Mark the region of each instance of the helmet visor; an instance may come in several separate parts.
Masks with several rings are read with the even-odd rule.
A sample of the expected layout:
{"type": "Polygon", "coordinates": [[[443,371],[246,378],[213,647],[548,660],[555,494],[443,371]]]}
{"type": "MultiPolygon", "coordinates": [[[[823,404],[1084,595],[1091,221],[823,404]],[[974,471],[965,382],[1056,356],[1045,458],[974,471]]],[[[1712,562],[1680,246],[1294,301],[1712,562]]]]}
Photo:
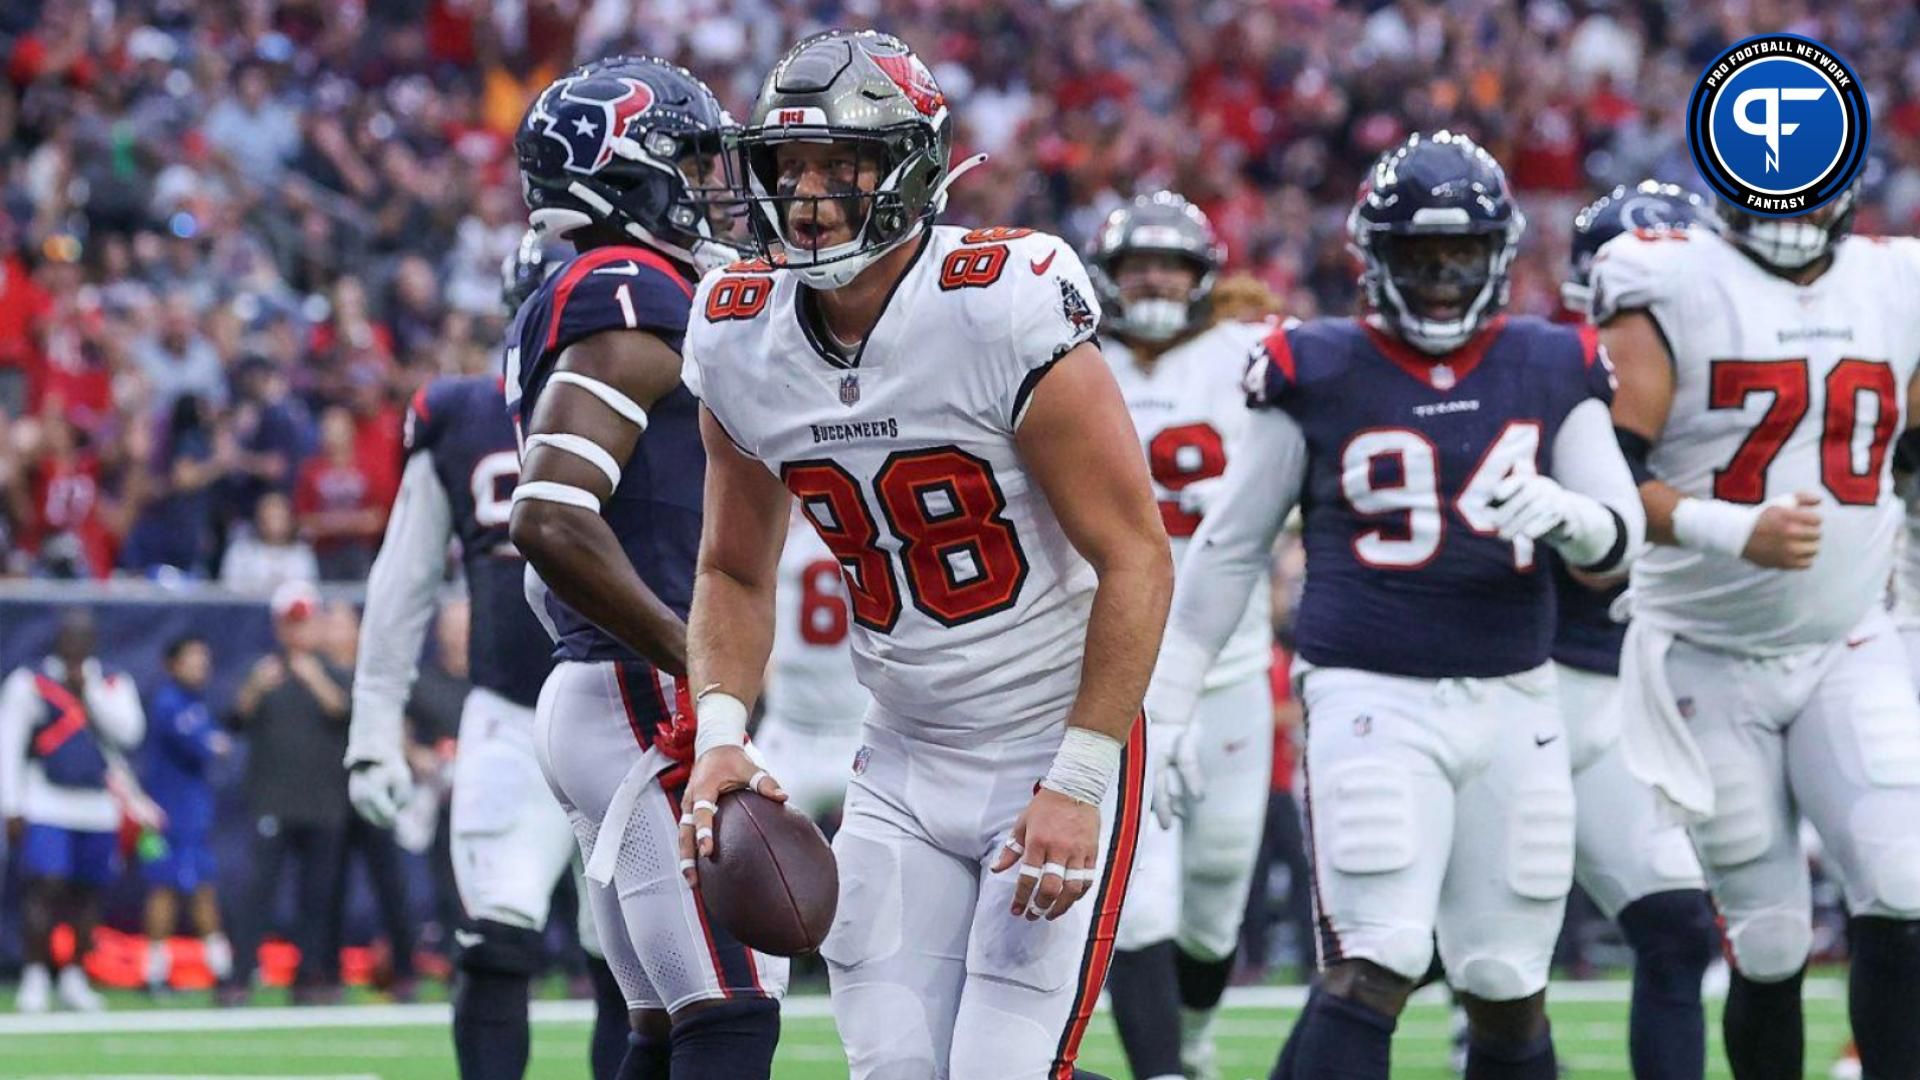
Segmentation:
{"type": "Polygon", "coordinates": [[[781,256],[788,265],[816,265],[856,255],[870,247],[894,239],[893,230],[871,230],[884,205],[898,201],[890,181],[898,160],[892,142],[884,133],[828,127],[783,127],[748,131],[740,140],[754,222],[764,254],[781,256]]]}
{"type": "Polygon", "coordinates": [[[1447,322],[1464,318],[1492,279],[1500,243],[1495,234],[1433,234],[1390,235],[1379,238],[1380,255],[1396,291],[1412,314],[1421,319],[1434,322],[1447,322]]]}

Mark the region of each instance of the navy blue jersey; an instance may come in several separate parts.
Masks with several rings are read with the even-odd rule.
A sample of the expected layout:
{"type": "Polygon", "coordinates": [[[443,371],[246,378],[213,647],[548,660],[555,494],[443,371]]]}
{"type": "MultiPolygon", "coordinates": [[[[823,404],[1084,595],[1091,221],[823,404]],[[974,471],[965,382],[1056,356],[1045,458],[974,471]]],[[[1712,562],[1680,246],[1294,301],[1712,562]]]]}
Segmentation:
{"type": "MultiPolygon", "coordinates": [[[[508,384],[514,419],[523,432],[529,430],[536,406],[560,355],[569,345],[597,333],[635,329],[653,334],[679,353],[685,334],[694,284],[663,256],[641,247],[617,246],[592,249],[570,260],[521,306],[509,335],[508,384]]],[[[705,461],[698,427],[698,402],[684,386],[678,386],[648,409],[648,428],[623,466],[621,480],[601,511],[640,577],[663,603],[684,618],[689,609],[700,530],[705,461]]],[[[548,593],[545,603],[559,638],[554,655],[563,661],[638,660],[632,651],[548,593]]]]}
{"type": "Polygon", "coordinates": [[[1270,334],[1249,373],[1250,406],[1283,409],[1303,428],[1309,458],[1301,495],[1308,573],[1297,621],[1298,653],[1310,663],[1422,678],[1495,677],[1527,670],[1548,661],[1555,622],[1555,588],[1540,563],[1548,556],[1531,541],[1503,542],[1494,531],[1488,500],[1501,479],[1516,468],[1552,473],[1554,440],[1566,416],[1587,397],[1610,398],[1609,373],[1575,331],[1530,318],[1500,319],[1459,351],[1432,358],[1353,320],[1320,320],[1270,334]]]}
{"type": "Polygon", "coordinates": [[[519,470],[516,442],[500,378],[492,376],[438,378],[415,393],[404,428],[407,453],[426,452],[451,505],[455,532],[460,542],[470,597],[469,671],[473,682],[518,704],[533,707],[549,669],[549,638],[525,600],[523,585],[525,561],[511,545],[508,535],[510,501],[519,470]]]}
{"type": "Polygon", "coordinates": [[[1551,658],[1570,667],[1601,674],[1617,675],[1626,626],[1613,620],[1610,614],[1612,602],[1626,591],[1626,582],[1604,591],[1592,589],[1574,580],[1557,554],[1550,554],[1558,605],[1558,614],[1551,658]]]}

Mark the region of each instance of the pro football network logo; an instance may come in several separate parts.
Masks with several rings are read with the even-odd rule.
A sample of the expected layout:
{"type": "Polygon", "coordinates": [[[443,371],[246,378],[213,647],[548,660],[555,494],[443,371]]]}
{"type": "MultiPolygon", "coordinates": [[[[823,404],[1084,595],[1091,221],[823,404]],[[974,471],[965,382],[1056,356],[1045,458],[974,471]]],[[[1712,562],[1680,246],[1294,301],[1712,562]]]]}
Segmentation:
{"type": "Polygon", "coordinates": [[[567,147],[566,169],[591,175],[609,163],[614,153],[614,138],[625,137],[633,120],[651,107],[656,97],[651,87],[637,79],[586,77],[557,83],[538,103],[538,119],[544,122],[540,132],[567,147]]]}
{"type": "Polygon", "coordinates": [[[1865,162],[1870,128],[1869,103],[1851,67],[1824,44],[1801,35],[1777,33],[1750,37],[1729,47],[1706,67],[1690,99],[1686,123],[1691,152],[1700,174],[1724,200],[1744,211],[1763,216],[1794,217],[1820,207],[1845,191],[1865,162]]]}

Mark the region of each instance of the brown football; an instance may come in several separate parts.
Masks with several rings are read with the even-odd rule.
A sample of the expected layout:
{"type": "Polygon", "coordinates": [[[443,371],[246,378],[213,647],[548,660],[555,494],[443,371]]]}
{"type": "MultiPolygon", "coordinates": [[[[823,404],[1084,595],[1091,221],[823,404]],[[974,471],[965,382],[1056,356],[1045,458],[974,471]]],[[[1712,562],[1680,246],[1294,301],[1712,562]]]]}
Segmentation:
{"type": "Polygon", "coordinates": [[[710,916],[744,945],[770,955],[796,956],[816,951],[833,923],[838,897],[837,865],[831,848],[816,824],[797,810],[744,789],[724,794],[717,802],[713,857],[700,859],[698,869],[701,893],[710,916]]]}

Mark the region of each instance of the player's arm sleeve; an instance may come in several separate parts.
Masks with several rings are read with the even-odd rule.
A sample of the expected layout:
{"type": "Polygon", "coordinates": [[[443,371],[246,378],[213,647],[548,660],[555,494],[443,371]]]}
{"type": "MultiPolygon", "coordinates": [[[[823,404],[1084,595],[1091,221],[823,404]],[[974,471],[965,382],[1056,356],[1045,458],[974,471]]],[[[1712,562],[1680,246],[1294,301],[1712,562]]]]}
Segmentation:
{"type": "Polygon", "coordinates": [[[25,669],[19,669],[0,684],[0,819],[20,816],[30,719],[35,704],[30,675],[25,669]]]}
{"type": "Polygon", "coordinates": [[[353,694],[346,762],[385,760],[401,752],[403,707],[417,671],[417,662],[429,624],[435,612],[452,525],[451,503],[426,452],[417,452],[410,457],[379,553],[369,573],[353,694]]]}
{"type": "Polygon", "coordinates": [[[86,680],[87,702],[90,718],[98,732],[117,749],[130,750],[142,741],[146,732],[145,712],[133,679],[123,672],[104,673],[96,669],[89,672],[86,680]]]}
{"type": "Polygon", "coordinates": [[[1148,702],[1149,719],[1182,724],[1191,717],[1205,674],[1243,617],[1252,591],[1270,568],[1272,546],[1300,496],[1306,472],[1308,449],[1304,433],[1295,418],[1279,409],[1256,409],[1249,417],[1229,464],[1216,508],[1203,518],[1177,571],[1175,595],[1148,702]]]}
{"type": "Polygon", "coordinates": [[[1600,574],[1619,572],[1639,552],[1646,538],[1646,516],[1640,493],[1617,440],[1607,404],[1599,398],[1589,398],[1577,404],[1562,423],[1553,443],[1553,479],[1567,490],[1593,499],[1613,515],[1612,535],[1597,535],[1578,548],[1559,547],[1562,554],[1579,569],[1600,574]]]}
{"type": "Polygon", "coordinates": [[[1066,242],[1047,234],[1039,234],[1013,245],[1003,275],[1008,278],[999,284],[1008,297],[1009,337],[1015,362],[1004,385],[994,388],[1000,399],[999,414],[1017,429],[1035,389],[1055,363],[1085,341],[1095,340],[1101,316],[1098,300],[1081,260],[1066,242]],[[1044,267],[1044,273],[1034,273],[1035,266],[1044,267]]]}

